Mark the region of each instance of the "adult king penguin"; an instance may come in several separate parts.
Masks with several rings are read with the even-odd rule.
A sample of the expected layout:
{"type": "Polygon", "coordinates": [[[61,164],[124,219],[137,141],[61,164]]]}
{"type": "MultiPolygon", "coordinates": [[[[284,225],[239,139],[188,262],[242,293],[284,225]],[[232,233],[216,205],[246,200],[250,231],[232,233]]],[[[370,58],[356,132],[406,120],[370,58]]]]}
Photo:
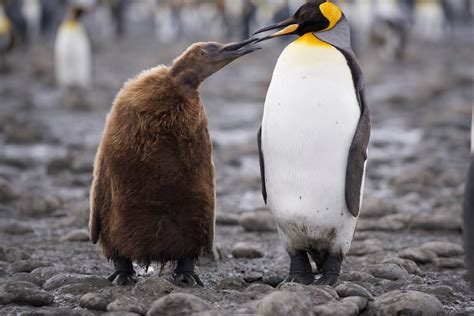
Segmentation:
{"type": "Polygon", "coordinates": [[[285,281],[308,284],[314,281],[308,254],[312,257],[323,276],[317,280],[318,284],[334,285],[338,279],[342,262],[350,247],[358,217],[361,203],[370,130],[369,112],[365,101],[362,73],[351,46],[348,22],[338,6],[328,1],[310,1],[299,8],[293,17],[276,24],[258,30],[255,34],[274,29],[284,28],[260,41],[296,33],[300,37],[286,47],[277,62],[265,102],[262,126],[258,134],[263,196],[272,211],[281,237],[291,259],[289,275],[285,281]]]}
{"type": "Polygon", "coordinates": [[[60,26],[57,35],[55,45],[55,70],[57,83],[60,87],[67,88],[88,88],[91,84],[92,66],[91,45],[86,31],[80,20],[86,10],[82,6],[72,5],[67,16],[60,26]]]}
{"type": "Polygon", "coordinates": [[[212,249],[214,234],[215,204],[215,186],[214,165],[212,159],[212,145],[207,126],[207,116],[199,95],[198,89],[202,81],[237,58],[255,51],[255,47],[244,47],[255,40],[248,40],[241,43],[224,45],[217,43],[195,43],[174,61],[172,67],[158,66],[144,72],[126,83],[115,99],[95,161],[94,176],[91,193],[90,234],[92,242],[101,244],[105,256],[113,261],[116,271],[108,279],[119,284],[129,283],[134,275],[132,261],[147,265],[153,262],[165,263],[170,261],[177,263],[174,277],[177,282],[193,285],[203,285],[194,270],[195,261],[201,253],[212,249]]]}

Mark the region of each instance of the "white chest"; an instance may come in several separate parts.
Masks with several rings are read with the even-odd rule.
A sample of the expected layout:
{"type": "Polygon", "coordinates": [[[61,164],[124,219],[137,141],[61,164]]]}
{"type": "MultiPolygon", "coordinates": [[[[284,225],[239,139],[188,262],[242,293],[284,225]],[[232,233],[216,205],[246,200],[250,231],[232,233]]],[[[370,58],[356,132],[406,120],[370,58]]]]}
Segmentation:
{"type": "Polygon", "coordinates": [[[305,225],[305,237],[299,236],[286,237],[292,240],[308,238],[318,240],[318,234],[328,228],[336,228],[344,250],[348,249],[347,240],[351,240],[356,220],[348,211],[345,201],[345,180],[349,150],[360,116],[360,110],[350,69],[344,56],[333,46],[296,41],[288,46],[281,55],[276,66],[266,99],[262,127],[262,147],[265,163],[265,178],[269,205],[280,227],[288,227],[288,222],[293,222],[297,226],[305,225]]]}

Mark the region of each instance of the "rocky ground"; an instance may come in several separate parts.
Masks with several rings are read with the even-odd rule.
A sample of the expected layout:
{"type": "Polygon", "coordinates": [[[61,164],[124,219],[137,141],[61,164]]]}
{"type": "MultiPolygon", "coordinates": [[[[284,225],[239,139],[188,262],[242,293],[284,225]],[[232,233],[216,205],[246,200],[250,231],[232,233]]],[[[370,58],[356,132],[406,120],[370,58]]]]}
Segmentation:
{"type": "Polygon", "coordinates": [[[474,297],[465,280],[462,241],[461,205],[468,158],[470,113],[473,99],[474,66],[471,43],[452,43],[448,46],[425,43],[412,44],[405,62],[398,64],[385,63],[369,54],[363,55],[362,61],[367,77],[367,95],[373,119],[373,134],[370,148],[364,205],[350,253],[344,263],[340,282],[335,288],[312,285],[306,286],[290,283],[279,286],[287,272],[289,260],[280,243],[271,216],[261,200],[256,140],[265,94],[274,64],[281,48],[277,43],[266,45],[266,49],[233,64],[206,82],[201,90],[209,114],[211,133],[214,141],[218,191],[217,236],[218,260],[203,258],[199,264],[199,272],[206,284],[205,288],[181,288],[168,280],[172,269],[155,266],[147,272],[138,267],[140,281],[134,286],[119,287],[108,282],[105,277],[113,272],[111,266],[88,240],[86,225],[93,158],[102,132],[105,116],[116,93],[125,79],[157,63],[169,63],[187,44],[181,43],[170,48],[148,43],[144,38],[136,36],[123,41],[95,47],[95,84],[92,91],[81,95],[64,95],[53,86],[51,55],[46,48],[38,48],[29,53],[17,52],[12,72],[0,78],[0,314],[47,315],[98,315],[104,313],[119,315],[145,314],[162,315],[177,313],[206,312],[201,315],[242,314],[285,315],[404,314],[422,315],[474,313],[474,297]]]}

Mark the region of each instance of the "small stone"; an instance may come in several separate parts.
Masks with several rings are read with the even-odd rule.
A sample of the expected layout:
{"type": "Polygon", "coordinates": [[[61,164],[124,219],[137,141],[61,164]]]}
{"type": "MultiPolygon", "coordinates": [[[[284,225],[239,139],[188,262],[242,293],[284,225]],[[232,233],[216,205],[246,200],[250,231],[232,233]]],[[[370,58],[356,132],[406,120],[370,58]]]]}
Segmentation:
{"type": "Polygon", "coordinates": [[[234,226],[239,225],[239,216],[231,213],[226,213],[218,212],[216,216],[216,223],[217,225],[230,226],[234,226]]]}
{"type": "Polygon", "coordinates": [[[34,232],[34,231],[30,226],[23,224],[15,222],[9,222],[11,223],[7,223],[0,226],[0,232],[3,232],[4,234],[15,235],[25,235],[34,232]]]}
{"type": "Polygon", "coordinates": [[[299,294],[286,291],[276,291],[266,296],[258,302],[257,307],[257,314],[264,316],[277,316],[300,315],[311,315],[310,307],[314,305],[310,297],[306,296],[299,295],[299,294]]]}
{"type": "Polygon", "coordinates": [[[464,269],[465,267],[465,263],[463,259],[461,258],[440,258],[436,260],[435,265],[440,268],[447,269],[464,269]]]}
{"type": "Polygon", "coordinates": [[[437,296],[448,296],[453,294],[453,288],[449,286],[445,285],[446,286],[438,286],[432,289],[431,292],[437,296]]]}
{"type": "Polygon", "coordinates": [[[321,305],[316,306],[313,310],[316,315],[321,316],[344,315],[358,315],[367,305],[367,298],[358,296],[354,296],[350,297],[346,297],[340,301],[334,301],[321,305]]]}
{"type": "Polygon", "coordinates": [[[84,229],[76,229],[71,231],[59,239],[63,242],[66,241],[72,241],[70,242],[77,241],[82,242],[91,240],[89,238],[89,236],[88,231],[84,229]]]}
{"type": "Polygon", "coordinates": [[[228,277],[230,278],[225,278],[219,281],[216,287],[216,288],[220,290],[227,289],[237,290],[241,291],[247,287],[247,283],[243,280],[241,278],[235,277],[228,277]]]}
{"type": "Polygon", "coordinates": [[[38,286],[42,286],[43,282],[44,283],[41,279],[30,273],[21,272],[19,273],[15,273],[7,277],[7,280],[12,281],[23,281],[28,282],[34,284],[38,286]]]}
{"type": "Polygon", "coordinates": [[[394,213],[396,211],[393,205],[384,198],[380,198],[373,196],[366,195],[368,196],[364,196],[363,202],[360,214],[361,218],[371,217],[375,217],[377,218],[382,217],[388,214],[394,213]]]}
{"type": "Polygon", "coordinates": [[[177,287],[164,277],[160,277],[158,274],[154,274],[149,277],[140,280],[133,288],[132,293],[134,297],[140,297],[147,306],[151,305],[151,303],[155,301],[157,297],[161,297],[169,294],[174,291],[177,287]]]}
{"type": "Polygon", "coordinates": [[[265,284],[260,284],[256,283],[258,284],[252,284],[245,289],[246,292],[254,292],[262,294],[266,294],[272,292],[273,292],[274,288],[272,286],[265,284]]]}
{"type": "Polygon", "coordinates": [[[416,274],[420,273],[420,270],[417,264],[413,261],[408,259],[404,259],[397,257],[387,257],[381,262],[384,263],[391,263],[396,264],[405,269],[408,273],[412,274],[416,274]]]}
{"type": "Polygon", "coordinates": [[[47,263],[39,260],[22,260],[13,263],[10,268],[10,272],[11,271],[15,273],[22,272],[28,272],[28,273],[34,270],[35,269],[42,267],[47,267],[51,265],[47,263]]]}
{"type": "Polygon", "coordinates": [[[266,284],[271,286],[274,287],[278,286],[284,279],[284,277],[273,272],[265,272],[262,278],[262,281],[266,284]]]}
{"type": "Polygon", "coordinates": [[[272,216],[271,212],[265,209],[259,209],[253,212],[246,212],[241,215],[239,221],[240,225],[248,232],[271,232],[276,231],[276,226],[272,216]]]}
{"type": "Polygon", "coordinates": [[[350,255],[357,256],[361,256],[369,254],[378,252],[383,251],[382,242],[379,240],[371,239],[367,239],[360,243],[353,243],[353,244],[350,249],[349,254],[350,255]]]}
{"type": "Polygon", "coordinates": [[[380,264],[372,265],[367,267],[368,272],[372,274],[374,277],[391,280],[393,281],[405,278],[408,276],[408,272],[397,264],[389,263],[385,263],[387,264],[380,264]]]}
{"type": "Polygon", "coordinates": [[[29,259],[30,256],[18,248],[5,246],[0,245],[0,261],[5,261],[11,263],[25,259],[29,259]]]}
{"type": "Polygon", "coordinates": [[[26,194],[21,200],[19,204],[19,211],[22,215],[34,217],[42,217],[51,215],[55,211],[60,208],[61,203],[58,199],[52,196],[43,196],[26,194]]]}
{"type": "Polygon", "coordinates": [[[246,258],[251,259],[263,257],[263,253],[261,249],[256,245],[251,244],[246,242],[239,242],[233,247],[232,251],[232,255],[236,258],[246,258]]]}
{"type": "Polygon", "coordinates": [[[114,311],[122,311],[136,313],[142,315],[146,313],[147,309],[145,305],[139,302],[137,298],[127,296],[123,296],[123,297],[117,299],[113,301],[107,305],[107,311],[111,312],[114,311]]]}
{"type": "Polygon", "coordinates": [[[371,282],[375,280],[374,276],[366,272],[360,271],[349,271],[346,275],[346,276],[349,281],[358,282],[371,282]]]}
{"type": "Polygon", "coordinates": [[[21,305],[42,306],[48,305],[52,304],[54,299],[53,296],[36,285],[28,282],[22,281],[8,281],[0,284],[0,304],[4,305],[13,303],[21,305]]]}
{"type": "Polygon", "coordinates": [[[435,241],[431,242],[427,242],[420,246],[421,249],[424,249],[430,251],[434,253],[439,257],[447,257],[460,256],[464,254],[464,251],[462,246],[461,245],[449,242],[435,241]]]}
{"type": "Polygon", "coordinates": [[[337,293],[340,297],[346,297],[357,296],[364,297],[370,300],[373,300],[373,295],[365,288],[357,284],[353,283],[345,283],[338,285],[335,289],[337,293]]]}
{"type": "Polygon", "coordinates": [[[65,273],[73,273],[71,274],[77,273],[79,274],[84,272],[83,270],[79,268],[74,266],[58,265],[59,266],[43,267],[34,269],[31,273],[45,282],[45,281],[58,274],[65,273]]]}
{"type": "Polygon", "coordinates": [[[379,315],[444,315],[444,309],[442,304],[435,296],[416,291],[401,291],[397,290],[386,293],[376,298],[374,302],[374,308],[378,316],[379,315]]]}
{"type": "Polygon", "coordinates": [[[409,259],[417,263],[424,264],[432,262],[436,260],[436,254],[429,250],[423,249],[419,247],[415,247],[411,248],[407,248],[399,252],[399,257],[406,259],[409,259]]]}
{"type": "Polygon", "coordinates": [[[279,286],[279,290],[284,291],[296,293],[300,296],[305,297],[310,297],[313,304],[323,304],[330,301],[334,300],[338,298],[337,292],[333,288],[329,286],[309,285],[304,285],[297,283],[291,282],[283,283],[279,286]]]}
{"type": "Polygon", "coordinates": [[[54,276],[50,278],[43,284],[43,288],[47,290],[53,290],[71,284],[85,283],[90,284],[96,285],[98,287],[106,287],[110,286],[110,282],[105,279],[89,275],[77,274],[62,273],[54,276]]]}
{"type": "Polygon", "coordinates": [[[414,229],[433,230],[451,230],[460,231],[462,228],[462,222],[460,216],[453,216],[449,214],[418,214],[414,216],[409,224],[409,227],[414,229]]]}
{"type": "Polygon", "coordinates": [[[1,178],[0,179],[0,201],[2,201],[2,203],[5,203],[13,201],[17,199],[19,195],[15,192],[7,181],[1,178]]]}
{"type": "Polygon", "coordinates": [[[88,309],[102,311],[106,311],[108,305],[111,301],[112,300],[112,296],[108,293],[87,293],[82,296],[79,303],[80,307],[88,309]]]}
{"type": "Polygon", "coordinates": [[[177,315],[185,315],[207,311],[210,309],[209,304],[204,301],[200,298],[196,296],[190,294],[184,293],[174,293],[163,297],[153,302],[146,316],[177,315]]]}

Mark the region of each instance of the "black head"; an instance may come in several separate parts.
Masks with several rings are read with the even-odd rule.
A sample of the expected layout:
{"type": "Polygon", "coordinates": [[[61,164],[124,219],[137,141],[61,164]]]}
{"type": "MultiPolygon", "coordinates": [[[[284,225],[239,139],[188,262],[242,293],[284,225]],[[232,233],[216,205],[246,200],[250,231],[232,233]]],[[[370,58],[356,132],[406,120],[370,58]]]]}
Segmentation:
{"type": "Polygon", "coordinates": [[[291,18],[270,26],[260,29],[254,33],[254,35],[263,32],[276,29],[283,28],[283,29],[275,33],[260,39],[260,41],[282,36],[295,34],[301,36],[310,32],[319,32],[329,30],[333,28],[338,23],[342,16],[342,12],[337,5],[329,1],[323,0],[312,0],[301,6],[291,18]]]}

